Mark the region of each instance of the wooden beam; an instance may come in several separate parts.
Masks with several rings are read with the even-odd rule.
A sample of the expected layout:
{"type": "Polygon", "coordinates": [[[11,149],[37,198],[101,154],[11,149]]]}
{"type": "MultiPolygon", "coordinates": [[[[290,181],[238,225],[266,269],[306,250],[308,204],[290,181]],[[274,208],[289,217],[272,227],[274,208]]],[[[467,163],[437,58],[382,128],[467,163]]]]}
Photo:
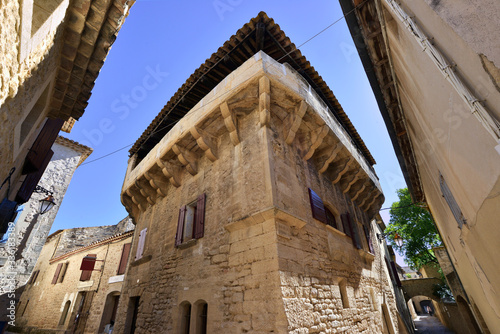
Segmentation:
{"type": "Polygon", "coordinates": [[[180,167],[176,166],[173,164],[167,161],[158,158],[157,163],[165,177],[167,178],[172,185],[176,187],[180,187],[181,183],[181,172],[180,167]]]}
{"type": "Polygon", "coordinates": [[[326,124],[313,133],[312,138],[312,142],[311,146],[308,151],[304,157],[304,160],[309,160],[314,154],[316,150],[322,143],[324,139],[329,132],[329,128],[326,124]]]}
{"type": "Polygon", "coordinates": [[[325,173],[331,163],[337,156],[340,151],[343,147],[342,143],[341,142],[337,142],[324,162],[322,163],[320,168],[319,171],[320,174],[325,173]]]}
{"type": "Polygon", "coordinates": [[[256,52],[257,52],[264,49],[264,42],[266,27],[265,28],[265,23],[261,22],[258,22],[256,25],[256,52]]]}
{"type": "Polygon", "coordinates": [[[198,127],[194,126],[196,127],[191,128],[190,131],[192,135],[195,139],[198,145],[205,153],[209,159],[213,162],[217,160],[217,149],[216,151],[217,146],[215,142],[215,137],[198,127]]]}
{"type": "Polygon", "coordinates": [[[226,101],[220,105],[220,107],[221,113],[224,119],[224,122],[227,129],[230,135],[231,142],[236,146],[240,143],[240,141],[238,133],[237,123],[237,119],[233,112],[230,109],[226,101]]]}
{"type": "Polygon", "coordinates": [[[177,156],[182,165],[186,166],[185,167],[191,175],[196,175],[197,173],[197,158],[196,154],[195,154],[187,149],[180,146],[176,144],[172,145],[172,149],[177,156]]]}
{"type": "Polygon", "coordinates": [[[341,167],[335,178],[332,182],[334,185],[338,183],[343,175],[346,173],[350,166],[354,161],[354,158],[350,157],[349,157],[344,166],[341,167]]]}
{"type": "Polygon", "coordinates": [[[300,126],[303,118],[307,110],[308,106],[308,104],[303,100],[302,100],[296,112],[288,116],[289,122],[289,126],[285,126],[285,140],[288,145],[291,145],[300,126]]]}
{"type": "Polygon", "coordinates": [[[270,80],[266,76],[262,76],[259,81],[259,112],[260,126],[268,126],[270,119],[270,80]]]}

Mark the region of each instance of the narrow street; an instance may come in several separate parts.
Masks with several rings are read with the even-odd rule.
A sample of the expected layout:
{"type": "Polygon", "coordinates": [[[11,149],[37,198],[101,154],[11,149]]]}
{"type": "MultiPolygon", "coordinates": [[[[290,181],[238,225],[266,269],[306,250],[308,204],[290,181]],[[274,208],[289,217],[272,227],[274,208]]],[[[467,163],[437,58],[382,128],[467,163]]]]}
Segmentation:
{"type": "Polygon", "coordinates": [[[417,333],[422,334],[453,334],[454,332],[448,329],[439,321],[437,317],[431,316],[418,316],[414,321],[415,325],[417,329],[417,333]]]}

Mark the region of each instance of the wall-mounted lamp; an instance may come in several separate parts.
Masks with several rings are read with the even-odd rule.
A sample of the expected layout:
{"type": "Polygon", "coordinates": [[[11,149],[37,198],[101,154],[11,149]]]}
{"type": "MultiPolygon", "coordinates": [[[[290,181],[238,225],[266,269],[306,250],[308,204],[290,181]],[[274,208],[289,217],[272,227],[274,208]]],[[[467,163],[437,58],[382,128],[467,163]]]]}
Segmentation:
{"type": "Polygon", "coordinates": [[[39,203],[40,203],[39,210],[40,215],[44,214],[53,208],[56,204],[52,195],[54,193],[50,191],[38,185],[37,185],[34,191],[36,193],[44,193],[48,195],[46,198],[40,200],[39,203]]]}
{"type": "Polygon", "coordinates": [[[379,241],[380,242],[384,241],[386,237],[393,237],[394,240],[397,246],[400,247],[403,245],[403,238],[397,233],[394,234],[394,235],[387,233],[377,233],[377,237],[379,241]]]}

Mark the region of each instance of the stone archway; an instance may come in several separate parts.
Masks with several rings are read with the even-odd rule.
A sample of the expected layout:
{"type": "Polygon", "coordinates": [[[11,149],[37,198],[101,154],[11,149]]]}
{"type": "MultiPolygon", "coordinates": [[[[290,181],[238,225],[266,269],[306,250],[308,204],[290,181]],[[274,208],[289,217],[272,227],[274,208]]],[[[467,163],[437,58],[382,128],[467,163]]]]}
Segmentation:
{"type": "Polygon", "coordinates": [[[439,301],[439,297],[434,294],[434,286],[443,282],[438,278],[421,278],[419,279],[412,279],[402,280],[402,288],[405,293],[406,303],[410,299],[417,296],[424,296],[430,299],[435,301],[439,301]]]}
{"type": "Polygon", "coordinates": [[[120,296],[120,291],[113,291],[108,294],[106,298],[100,323],[99,328],[99,333],[102,333],[108,324],[114,324],[115,319],[119,300],[120,296]]]}

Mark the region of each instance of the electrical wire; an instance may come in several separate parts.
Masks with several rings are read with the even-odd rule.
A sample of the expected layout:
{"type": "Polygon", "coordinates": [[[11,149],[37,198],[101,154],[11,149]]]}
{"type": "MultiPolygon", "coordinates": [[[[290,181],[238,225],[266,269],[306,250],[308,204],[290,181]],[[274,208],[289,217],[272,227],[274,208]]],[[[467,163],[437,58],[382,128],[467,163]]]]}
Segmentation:
{"type": "MultiPolygon", "coordinates": [[[[365,0],[350,11],[345,14],[317,33],[299,45],[299,46],[288,52],[277,60],[278,62],[289,55],[291,53],[297,51],[301,47],[308,43],[332,27],[346,17],[352,13],[358,8],[363,5],[370,0],[365,0]]],[[[132,143],[116,150],[94,159],[83,163],[79,166],[87,165],[100,160],[106,158],[134,145],[136,143],[132,143]]],[[[176,124],[179,120],[167,125],[159,129],[155,128],[148,136],[145,141],[146,141],[153,135],[160,132],[165,129],[176,124]]],[[[208,104],[237,88],[237,87],[227,90],[222,94],[207,102],[208,104]]],[[[190,109],[193,111],[203,108],[204,107],[199,107],[195,109],[190,109]]],[[[250,78],[246,80],[250,80],[250,78]]]]}

